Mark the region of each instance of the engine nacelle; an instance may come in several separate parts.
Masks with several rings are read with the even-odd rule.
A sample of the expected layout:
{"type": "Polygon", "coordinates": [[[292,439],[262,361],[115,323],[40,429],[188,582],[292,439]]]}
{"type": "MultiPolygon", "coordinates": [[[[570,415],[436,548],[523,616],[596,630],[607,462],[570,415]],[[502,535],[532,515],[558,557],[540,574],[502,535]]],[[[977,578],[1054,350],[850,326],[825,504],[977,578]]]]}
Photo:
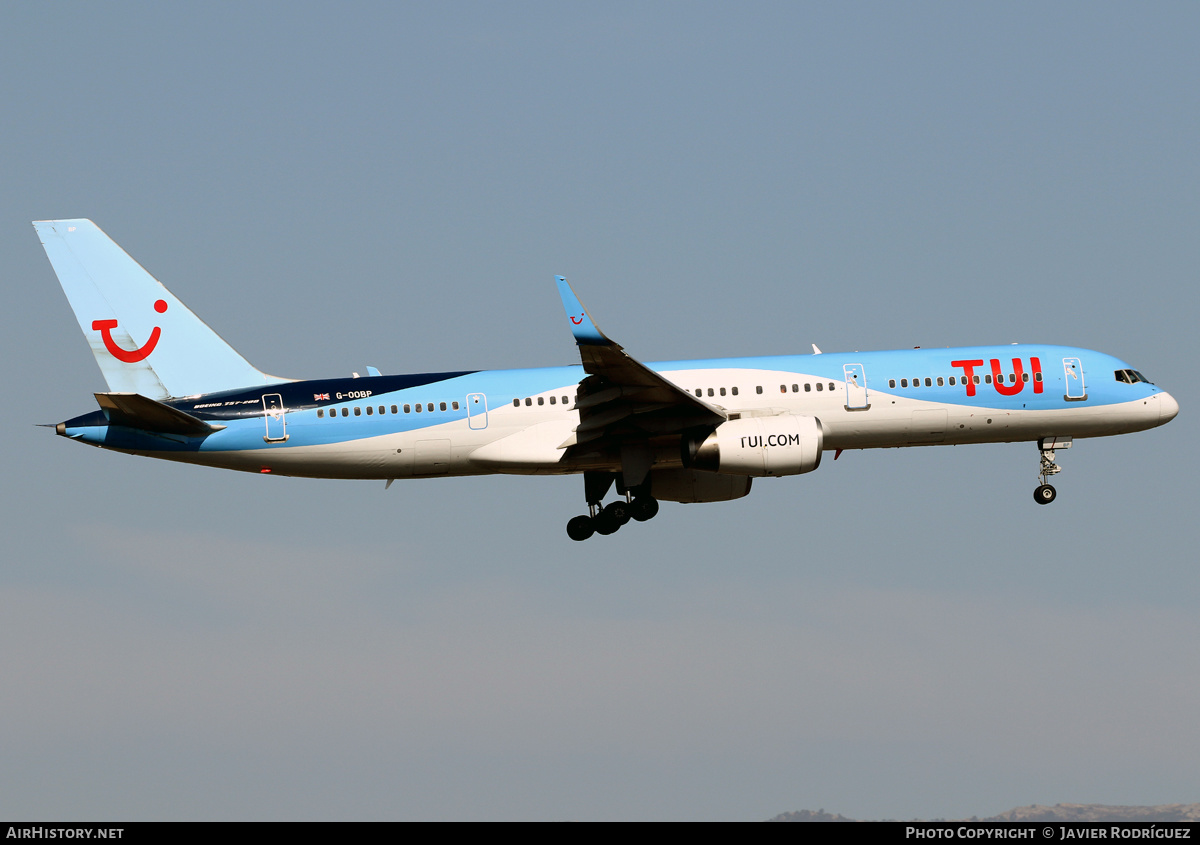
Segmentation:
{"type": "Polygon", "coordinates": [[[819,465],[822,451],[823,431],[819,420],[813,416],[787,414],[769,417],[751,417],[726,421],[710,432],[684,436],[681,444],[684,467],[728,474],[759,477],[793,475],[815,470],[819,465]]]}
{"type": "Polygon", "coordinates": [[[686,503],[694,503],[728,501],[743,497],[750,492],[752,479],[744,476],[724,475],[693,469],[672,469],[652,469],[650,477],[652,495],[658,500],[686,503]]]}

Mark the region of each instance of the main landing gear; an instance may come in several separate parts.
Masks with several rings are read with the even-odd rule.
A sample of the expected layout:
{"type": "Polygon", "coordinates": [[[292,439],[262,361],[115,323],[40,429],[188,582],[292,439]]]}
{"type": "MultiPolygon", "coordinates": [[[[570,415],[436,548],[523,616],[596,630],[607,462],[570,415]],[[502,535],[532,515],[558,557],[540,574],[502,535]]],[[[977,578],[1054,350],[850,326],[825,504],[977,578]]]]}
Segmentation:
{"type": "Polygon", "coordinates": [[[1047,478],[1061,472],[1061,468],[1055,462],[1055,449],[1063,449],[1070,448],[1072,444],[1072,438],[1042,438],[1038,442],[1041,457],[1039,474],[1042,483],[1035,490],[1033,495],[1036,502],[1043,505],[1053,502],[1057,496],[1055,488],[1047,482],[1047,478]]]}
{"type": "Polygon", "coordinates": [[[649,494],[648,484],[622,491],[626,499],[613,501],[606,506],[602,504],[603,497],[614,480],[616,473],[585,472],[585,491],[590,514],[573,517],[566,526],[569,538],[578,541],[586,540],[594,534],[609,535],[614,533],[631,520],[643,522],[653,518],[659,512],[659,502],[649,494]]]}

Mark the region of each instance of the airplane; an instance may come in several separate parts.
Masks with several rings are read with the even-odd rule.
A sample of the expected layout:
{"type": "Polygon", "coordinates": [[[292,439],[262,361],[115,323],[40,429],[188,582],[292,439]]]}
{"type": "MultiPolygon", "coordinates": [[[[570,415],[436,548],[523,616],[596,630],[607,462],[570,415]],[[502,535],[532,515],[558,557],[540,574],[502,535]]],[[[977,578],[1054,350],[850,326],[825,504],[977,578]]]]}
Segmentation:
{"type": "Polygon", "coordinates": [[[1130,433],[1166,424],[1178,414],[1178,402],[1130,365],[1110,355],[1076,347],[1031,344],[824,354],[813,344],[813,354],[641,364],[600,330],[564,276],[555,280],[581,360],[580,366],[384,375],[371,366],[363,377],[295,380],[264,374],[248,362],[88,219],[66,219],[33,224],[110,390],[94,394],[100,409],[56,424],[57,435],[118,452],[255,473],[305,477],[387,480],[501,473],[532,475],[582,474],[588,513],[569,519],[567,535],[578,542],[657,515],[660,501],[688,503],[729,501],[748,495],[753,479],[814,472],[826,453],[872,448],[1033,441],[1041,454],[1034,500],[1043,505],[1055,501],[1056,454],[1077,439],[1130,433]],[[616,500],[602,503],[615,485],[616,500]]]}

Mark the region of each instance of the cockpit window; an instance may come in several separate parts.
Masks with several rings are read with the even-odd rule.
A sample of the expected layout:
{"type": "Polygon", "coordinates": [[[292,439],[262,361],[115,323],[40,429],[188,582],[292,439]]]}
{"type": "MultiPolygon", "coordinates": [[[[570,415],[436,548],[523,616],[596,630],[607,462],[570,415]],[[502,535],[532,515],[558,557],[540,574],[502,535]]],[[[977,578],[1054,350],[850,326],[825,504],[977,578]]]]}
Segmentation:
{"type": "Polygon", "coordinates": [[[1141,382],[1152,384],[1145,376],[1138,371],[1130,369],[1115,370],[1115,379],[1119,382],[1130,384],[1141,382]]]}

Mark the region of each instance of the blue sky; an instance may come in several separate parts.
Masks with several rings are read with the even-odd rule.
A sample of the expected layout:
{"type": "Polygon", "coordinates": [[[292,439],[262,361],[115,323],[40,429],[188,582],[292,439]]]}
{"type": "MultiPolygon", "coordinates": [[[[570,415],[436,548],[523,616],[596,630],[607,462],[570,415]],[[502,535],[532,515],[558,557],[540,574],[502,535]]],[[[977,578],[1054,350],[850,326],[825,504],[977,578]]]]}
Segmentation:
{"type": "Polygon", "coordinates": [[[1195,403],[1186,370],[1195,363],[1200,216],[1200,12],[1194,4],[311,4],[7,4],[0,13],[0,237],[5,375],[0,605],[0,812],[28,818],[756,819],[807,807],[868,819],[985,815],[1032,802],[1161,803],[1196,800],[1200,656],[1195,403]],[[1100,349],[1125,359],[1179,399],[1181,416],[1162,430],[1078,444],[1064,455],[1053,507],[1033,504],[1038,454],[1027,444],[849,453],[802,478],[762,482],[738,503],[665,507],[655,522],[577,545],[562,528],[584,506],[580,479],[450,479],[393,484],[251,477],[82,449],[36,427],[88,411],[103,383],[28,221],[89,216],[263,371],[297,377],[574,363],[552,276],[566,274],[603,329],[643,360],[988,343],[1053,342],[1100,349]]]}

